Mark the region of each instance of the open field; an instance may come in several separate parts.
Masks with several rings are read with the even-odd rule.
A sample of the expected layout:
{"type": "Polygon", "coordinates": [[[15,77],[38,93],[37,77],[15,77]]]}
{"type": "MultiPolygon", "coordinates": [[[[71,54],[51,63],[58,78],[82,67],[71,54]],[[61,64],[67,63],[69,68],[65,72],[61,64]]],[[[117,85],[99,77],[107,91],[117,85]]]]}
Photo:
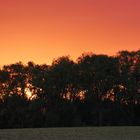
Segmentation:
{"type": "Polygon", "coordinates": [[[140,127],[92,127],[80,128],[76,127],[78,128],[51,128],[27,129],[14,129],[0,130],[0,140],[140,140],[140,127]]]}

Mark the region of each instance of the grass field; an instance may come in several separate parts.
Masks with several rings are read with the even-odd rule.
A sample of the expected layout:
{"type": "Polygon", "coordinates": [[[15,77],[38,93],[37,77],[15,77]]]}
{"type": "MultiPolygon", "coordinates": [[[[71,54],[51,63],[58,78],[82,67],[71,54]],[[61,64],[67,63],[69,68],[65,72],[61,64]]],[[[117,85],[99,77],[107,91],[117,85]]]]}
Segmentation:
{"type": "Polygon", "coordinates": [[[140,140],[140,127],[92,127],[80,128],[76,127],[78,128],[47,128],[41,129],[43,128],[35,129],[14,129],[0,130],[0,140],[140,140]]]}

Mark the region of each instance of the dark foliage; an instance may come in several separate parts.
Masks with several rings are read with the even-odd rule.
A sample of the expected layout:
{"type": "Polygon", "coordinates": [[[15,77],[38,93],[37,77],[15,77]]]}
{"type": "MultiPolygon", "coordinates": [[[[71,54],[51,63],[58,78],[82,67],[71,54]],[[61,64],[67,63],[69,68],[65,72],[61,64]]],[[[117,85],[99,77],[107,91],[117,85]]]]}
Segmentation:
{"type": "Polygon", "coordinates": [[[72,61],[69,57],[61,57],[56,60],[54,60],[51,66],[47,65],[39,65],[29,62],[28,65],[23,65],[21,62],[14,64],[3,66],[0,70],[0,128],[10,128],[45,127],[85,126],[111,126],[134,125],[140,125],[140,50],[133,52],[121,51],[115,57],[104,55],[84,54],[76,60],[77,62],[72,61]]]}

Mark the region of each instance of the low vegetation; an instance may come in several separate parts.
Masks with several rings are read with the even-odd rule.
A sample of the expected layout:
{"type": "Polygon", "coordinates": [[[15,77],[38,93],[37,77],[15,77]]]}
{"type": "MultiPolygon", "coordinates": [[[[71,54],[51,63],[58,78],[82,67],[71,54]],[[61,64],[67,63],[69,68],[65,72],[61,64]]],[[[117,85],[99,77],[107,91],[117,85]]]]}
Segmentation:
{"type": "Polygon", "coordinates": [[[92,127],[89,127],[85,128],[56,128],[38,129],[19,129],[1,130],[0,133],[0,139],[3,140],[43,140],[83,140],[123,140],[139,140],[140,138],[140,128],[138,127],[96,127],[90,128],[92,127]]]}

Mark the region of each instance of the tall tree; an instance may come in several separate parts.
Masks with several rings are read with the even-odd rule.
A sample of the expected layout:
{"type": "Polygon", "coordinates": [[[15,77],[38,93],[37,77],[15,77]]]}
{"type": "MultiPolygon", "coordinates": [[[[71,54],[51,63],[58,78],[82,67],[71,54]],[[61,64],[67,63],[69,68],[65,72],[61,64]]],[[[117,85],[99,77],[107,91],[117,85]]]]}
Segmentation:
{"type": "MultiPolygon", "coordinates": [[[[89,103],[90,108],[92,107],[94,102],[96,102],[96,105],[93,106],[97,106],[98,110],[99,115],[99,125],[102,125],[103,113],[103,107],[102,103],[105,96],[106,97],[109,92],[111,92],[116,81],[116,78],[118,74],[118,70],[117,65],[118,67],[118,62],[116,58],[107,56],[108,55],[98,55],[91,54],[87,55],[82,55],[78,60],[79,67],[81,68],[80,70],[81,86],[85,88],[84,89],[86,92],[86,102],[89,103]]],[[[92,113],[92,108],[91,111],[92,113]]],[[[93,109],[96,110],[97,110],[97,109],[93,109]]]]}

